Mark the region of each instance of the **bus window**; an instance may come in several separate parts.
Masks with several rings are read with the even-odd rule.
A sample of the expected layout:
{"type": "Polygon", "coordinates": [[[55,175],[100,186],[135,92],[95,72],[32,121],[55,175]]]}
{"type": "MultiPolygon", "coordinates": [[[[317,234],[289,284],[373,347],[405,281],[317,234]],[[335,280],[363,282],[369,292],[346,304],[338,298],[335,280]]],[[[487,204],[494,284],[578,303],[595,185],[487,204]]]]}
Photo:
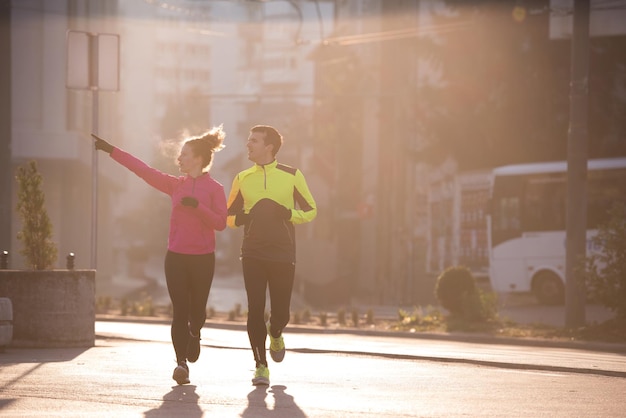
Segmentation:
{"type": "Polygon", "coordinates": [[[549,231],[564,230],[566,222],[566,193],[565,180],[563,175],[559,173],[551,173],[545,175],[529,177],[525,187],[523,211],[523,227],[524,231],[549,231]]]}
{"type": "Polygon", "coordinates": [[[494,188],[499,193],[494,193],[491,202],[492,245],[496,245],[510,239],[517,237],[521,235],[521,207],[520,178],[516,177],[502,177],[497,179],[494,188]]]}
{"type": "Polygon", "coordinates": [[[499,211],[500,215],[499,224],[499,229],[505,231],[516,231],[520,229],[520,221],[519,198],[515,197],[504,197],[499,200],[499,211]]]}

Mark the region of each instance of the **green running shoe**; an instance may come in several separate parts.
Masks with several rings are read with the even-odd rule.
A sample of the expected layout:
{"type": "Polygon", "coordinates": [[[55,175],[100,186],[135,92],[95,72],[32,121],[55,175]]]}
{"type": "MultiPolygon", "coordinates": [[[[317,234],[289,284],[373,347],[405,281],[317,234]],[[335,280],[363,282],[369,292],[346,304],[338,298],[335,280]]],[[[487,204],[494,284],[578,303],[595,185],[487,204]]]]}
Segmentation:
{"type": "Polygon", "coordinates": [[[256,369],[255,372],[254,376],[252,380],[252,384],[256,386],[259,385],[269,385],[269,375],[270,375],[268,367],[262,364],[259,364],[256,369]]]}
{"type": "Polygon", "coordinates": [[[268,322],[267,327],[267,332],[270,339],[270,343],[269,350],[271,358],[276,362],[282,362],[284,358],[285,354],[285,346],[284,341],[282,335],[276,338],[271,335],[270,330],[270,325],[268,322]]]}

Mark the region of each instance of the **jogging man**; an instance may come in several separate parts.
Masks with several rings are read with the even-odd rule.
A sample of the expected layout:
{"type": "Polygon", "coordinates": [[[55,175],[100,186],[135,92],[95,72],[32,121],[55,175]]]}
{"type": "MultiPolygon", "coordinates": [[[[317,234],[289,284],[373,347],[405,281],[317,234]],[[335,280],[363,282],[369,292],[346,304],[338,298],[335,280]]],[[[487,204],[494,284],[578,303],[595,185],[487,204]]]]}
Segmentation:
{"type": "Polygon", "coordinates": [[[269,372],[265,349],[266,337],[270,337],[270,355],[275,362],[281,362],[285,354],[285,346],[282,333],[290,318],[290,304],[295,272],[295,244],[294,225],[312,221],[317,215],[316,205],[301,170],[276,162],[276,155],[284,141],[281,134],[272,126],[258,125],[252,128],[247,142],[248,158],[255,165],[239,173],[234,179],[228,200],[228,213],[227,224],[231,227],[245,226],[241,252],[242,268],[248,303],[247,330],[256,366],[252,384],[257,385],[269,385],[269,372]],[[270,301],[270,320],[265,324],[266,291],[269,287],[270,301]]]}

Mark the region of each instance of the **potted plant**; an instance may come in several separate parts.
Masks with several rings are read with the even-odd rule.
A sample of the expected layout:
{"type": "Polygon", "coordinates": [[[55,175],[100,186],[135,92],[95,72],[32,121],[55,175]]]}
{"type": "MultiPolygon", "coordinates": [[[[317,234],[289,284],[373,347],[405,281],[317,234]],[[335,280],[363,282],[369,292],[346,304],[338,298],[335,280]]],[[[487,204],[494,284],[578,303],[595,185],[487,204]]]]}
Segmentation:
{"type": "Polygon", "coordinates": [[[54,269],[58,254],[56,245],[52,239],[52,226],[46,210],[42,176],[39,172],[35,160],[23,166],[18,167],[16,177],[18,188],[16,208],[21,221],[21,229],[18,234],[18,239],[22,244],[21,252],[29,269],[22,270],[0,270],[0,297],[7,297],[11,299],[13,311],[13,346],[44,347],[89,347],[95,344],[95,270],[54,269]]]}

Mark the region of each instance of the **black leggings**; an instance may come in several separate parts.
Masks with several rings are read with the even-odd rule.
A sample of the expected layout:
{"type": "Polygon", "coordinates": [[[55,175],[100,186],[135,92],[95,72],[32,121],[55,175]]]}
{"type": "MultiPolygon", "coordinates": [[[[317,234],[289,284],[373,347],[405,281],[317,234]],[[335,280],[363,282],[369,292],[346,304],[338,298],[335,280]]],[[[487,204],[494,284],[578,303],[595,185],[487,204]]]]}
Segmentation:
{"type": "Polygon", "coordinates": [[[270,302],[270,321],[272,335],[279,336],[289,321],[290,317],[290,304],[295,272],[295,265],[290,263],[271,261],[249,258],[242,258],[243,273],[248,303],[248,309],[247,330],[256,363],[267,365],[265,346],[267,334],[265,319],[266,289],[269,288],[270,302]]]}
{"type": "Polygon", "coordinates": [[[181,254],[168,251],[165,258],[165,273],[168,290],[173,308],[173,316],[171,328],[171,336],[176,356],[177,362],[185,360],[188,340],[190,331],[197,336],[206,321],[206,306],[213,278],[215,265],[215,257],[214,253],[198,255],[181,254]]]}

